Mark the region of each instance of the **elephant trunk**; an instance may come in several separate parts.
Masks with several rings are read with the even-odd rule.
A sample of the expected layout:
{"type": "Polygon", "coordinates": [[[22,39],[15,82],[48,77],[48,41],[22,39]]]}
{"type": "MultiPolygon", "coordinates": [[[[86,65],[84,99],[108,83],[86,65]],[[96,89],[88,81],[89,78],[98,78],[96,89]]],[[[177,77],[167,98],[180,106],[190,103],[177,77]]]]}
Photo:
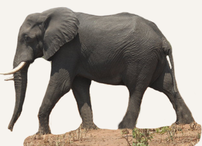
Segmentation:
{"type": "MultiPolygon", "coordinates": [[[[21,113],[23,104],[24,102],[26,90],[27,84],[27,72],[29,65],[27,62],[24,67],[20,70],[18,72],[14,73],[14,82],[16,97],[15,106],[12,118],[8,127],[8,129],[13,130],[13,127],[15,123],[19,117],[21,113]]],[[[14,69],[17,65],[16,62],[15,64],[14,62],[14,69]]]]}

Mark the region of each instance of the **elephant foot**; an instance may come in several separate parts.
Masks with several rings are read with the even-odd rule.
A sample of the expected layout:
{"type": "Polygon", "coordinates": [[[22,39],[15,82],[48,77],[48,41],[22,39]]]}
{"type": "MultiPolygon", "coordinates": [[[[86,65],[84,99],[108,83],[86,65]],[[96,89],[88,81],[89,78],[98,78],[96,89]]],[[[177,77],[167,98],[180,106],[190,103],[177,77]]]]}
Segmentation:
{"type": "Polygon", "coordinates": [[[94,129],[99,129],[94,123],[90,124],[86,124],[82,123],[79,128],[87,130],[94,129]]]}
{"type": "Polygon", "coordinates": [[[125,122],[123,121],[119,124],[118,129],[134,129],[135,128],[135,124],[130,123],[132,122],[126,122],[128,121],[125,122]]]}
{"type": "Polygon", "coordinates": [[[120,123],[118,127],[118,129],[134,129],[136,126],[137,116],[136,112],[127,112],[123,119],[120,123]]]}
{"type": "Polygon", "coordinates": [[[193,118],[191,117],[189,118],[182,118],[177,120],[174,124],[181,125],[179,124],[185,125],[186,124],[190,124],[195,122],[193,118]]]}
{"type": "Polygon", "coordinates": [[[51,134],[50,128],[39,128],[38,133],[37,131],[36,135],[44,135],[51,134]]]}
{"type": "Polygon", "coordinates": [[[178,111],[177,114],[177,119],[175,123],[175,124],[179,124],[177,125],[182,124],[190,124],[194,122],[195,122],[195,121],[191,113],[187,108],[187,111],[185,107],[185,110],[178,111]]]}
{"type": "Polygon", "coordinates": [[[37,132],[36,135],[44,135],[51,134],[51,132],[49,131],[41,131],[41,130],[37,132]]]}

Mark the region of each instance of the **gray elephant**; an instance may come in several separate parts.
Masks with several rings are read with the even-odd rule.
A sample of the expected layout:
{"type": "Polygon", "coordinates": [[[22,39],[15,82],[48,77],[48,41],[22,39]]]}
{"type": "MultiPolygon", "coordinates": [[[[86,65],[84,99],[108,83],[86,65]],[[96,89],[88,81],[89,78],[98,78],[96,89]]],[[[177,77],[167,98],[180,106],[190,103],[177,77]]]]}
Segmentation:
{"type": "Polygon", "coordinates": [[[185,124],[194,122],[192,115],[182,98],[178,90],[174,73],[174,66],[171,46],[165,37],[154,23],[134,14],[124,13],[106,16],[95,16],[82,13],[76,13],[67,8],[55,8],[43,12],[29,15],[25,20],[20,29],[18,39],[16,54],[14,60],[14,70],[0,74],[14,74],[14,78],[16,97],[16,102],[14,112],[8,128],[12,130],[14,125],[21,113],[26,91],[27,81],[27,73],[29,65],[34,62],[35,58],[42,57],[52,63],[50,82],[38,114],[39,122],[38,134],[47,134],[51,133],[49,126],[49,116],[54,106],[62,96],[72,89],[77,102],[80,115],[82,119],[82,128],[92,129],[96,127],[93,120],[89,89],[92,80],[102,83],[116,85],[125,85],[129,91],[129,103],[127,111],[122,121],[119,125],[119,129],[126,128],[134,128],[137,120],[143,95],[146,89],[150,87],[166,94],[171,102],[176,112],[177,117],[176,124],[185,124]],[[170,67],[166,56],[169,56],[171,67],[170,67]]]}

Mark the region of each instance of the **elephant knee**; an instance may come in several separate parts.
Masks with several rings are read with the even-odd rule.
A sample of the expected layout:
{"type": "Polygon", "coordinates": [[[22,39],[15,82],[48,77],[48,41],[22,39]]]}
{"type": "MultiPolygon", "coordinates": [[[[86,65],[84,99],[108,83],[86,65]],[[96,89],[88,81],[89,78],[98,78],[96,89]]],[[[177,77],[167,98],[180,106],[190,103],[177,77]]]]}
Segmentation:
{"type": "Polygon", "coordinates": [[[38,119],[40,120],[44,120],[48,119],[49,115],[50,115],[50,111],[45,108],[43,107],[45,106],[41,106],[38,114],[38,119]]]}
{"type": "Polygon", "coordinates": [[[41,119],[45,118],[46,116],[47,118],[47,113],[43,112],[45,111],[40,110],[38,114],[38,118],[41,119]]]}

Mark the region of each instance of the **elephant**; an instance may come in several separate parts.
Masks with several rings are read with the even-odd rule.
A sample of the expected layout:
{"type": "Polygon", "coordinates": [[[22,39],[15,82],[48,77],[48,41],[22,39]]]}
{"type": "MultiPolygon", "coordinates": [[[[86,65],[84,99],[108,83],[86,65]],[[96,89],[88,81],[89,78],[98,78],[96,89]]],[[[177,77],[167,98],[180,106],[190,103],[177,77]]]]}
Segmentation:
{"type": "Polygon", "coordinates": [[[46,60],[51,62],[51,69],[50,80],[38,114],[39,124],[39,128],[37,134],[50,134],[51,132],[49,125],[49,116],[52,110],[61,97],[71,90],[72,90],[78,106],[78,110],[82,120],[81,127],[87,129],[93,129],[97,128],[93,121],[93,117],[89,89],[92,81],[106,84],[126,86],[129,92],[129,101],[126,113],[122,120],[118,126],[119,129],[127,128],[132,129],[136,126],[136,122],[140,111],[140,107],[144,93],[148,87],[152,88],[165,94],[171,102],[176,113],[176,124],[187,124],[195,122],[191,112],[185,103],[179,92],[175,77],[174,64],[171,45],[159,29],[156,24],[138,15],[127,13],[121,13],[112,15],[98,16],[78,12],[74,12],[68,8],[62,7],[56,7],[40,13],[36,13],[28,15],[19,30],[17,46],[16,52],[13,63],[13,71],[0,73],[4,75],[13,74],[13,78],[7,80],[14,80],[15,91],[16,95],[16,101],[13,115],[8,128],[12,131],[15,123],[19,117],[21,113],[26,91],[27,83],[27,73],[29,66],[33,63],[36,58],[42,57],[46,60]]]}

